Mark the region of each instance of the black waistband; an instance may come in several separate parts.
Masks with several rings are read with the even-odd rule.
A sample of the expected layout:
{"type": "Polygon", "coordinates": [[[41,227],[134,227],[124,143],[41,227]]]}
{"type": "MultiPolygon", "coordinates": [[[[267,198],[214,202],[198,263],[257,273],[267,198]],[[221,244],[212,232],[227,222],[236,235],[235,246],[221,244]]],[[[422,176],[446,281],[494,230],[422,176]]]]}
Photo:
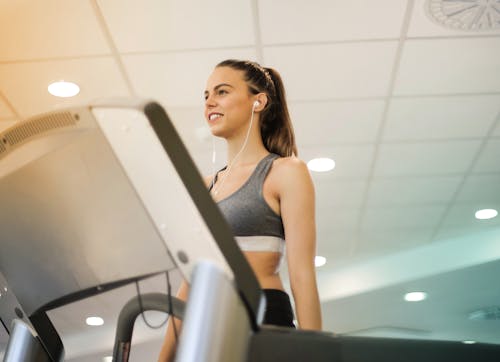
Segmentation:
{"type": "Polygon", "coordinates": [[[290,299],[287,293],[281,290],[275,289],[263,289],[264,294],[266,298],[266,309],[263,324],[269,324],[287,327],[295,328],[293,321],[293,311],[291,306],[290,299]]]}
{"type": "Polygon", "coordinates": [[[288,294],[284,291],[279,289],[263,289],[264,294],[267,296],[269,295],[270,296],[281,297],[289,299],[289,298],[288,294]]]}

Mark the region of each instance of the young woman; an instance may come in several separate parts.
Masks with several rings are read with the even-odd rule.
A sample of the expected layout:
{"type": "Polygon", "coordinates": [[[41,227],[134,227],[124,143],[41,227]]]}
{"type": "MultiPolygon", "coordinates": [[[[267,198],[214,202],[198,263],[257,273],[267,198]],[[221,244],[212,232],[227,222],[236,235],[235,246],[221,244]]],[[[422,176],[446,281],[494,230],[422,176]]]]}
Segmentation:
{"type": "MultiPolygon", "coordinates": [[[[267,306],[263,323],[294,328],[291,304],[278,273],[282,258],[286,255],[290,282],[296,310],[299,329],[321,330],[322,326],[314,263],[316,244],[315,240],[314,189],[310,175],[304,162],[298,159],[293,130],[286,103],[284,87],[279,72],[250,61],[227,60],[218,64],[208,79],[205,93],[205,118],[214,136],[224,138],[227,142],[227,166],[215,174],[205,179],[208,188],[234,232],[237,241],[254,271],[267,299],[267,306]]],[[[173,324],[170,322],[159,361],[170,361],[175,353],[173,324]]],[[[187,299],[188,287],[184,282],[177,296],[182,299],[187,299]]],[[[179,328],[181,323],[174,321],[179,328]]]]}

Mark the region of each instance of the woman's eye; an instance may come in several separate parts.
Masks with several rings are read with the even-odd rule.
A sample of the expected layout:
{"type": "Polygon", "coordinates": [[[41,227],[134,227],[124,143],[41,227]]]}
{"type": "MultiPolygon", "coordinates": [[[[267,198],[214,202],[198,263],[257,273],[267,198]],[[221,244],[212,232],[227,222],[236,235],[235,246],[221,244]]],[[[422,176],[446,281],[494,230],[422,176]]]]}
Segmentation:
{"type": "Polygon", "coordinates": [[[219,95],[223,95],[228,93],[226,90],[222,89],[221,89],[217,91],[218,96],[219,95]]]}

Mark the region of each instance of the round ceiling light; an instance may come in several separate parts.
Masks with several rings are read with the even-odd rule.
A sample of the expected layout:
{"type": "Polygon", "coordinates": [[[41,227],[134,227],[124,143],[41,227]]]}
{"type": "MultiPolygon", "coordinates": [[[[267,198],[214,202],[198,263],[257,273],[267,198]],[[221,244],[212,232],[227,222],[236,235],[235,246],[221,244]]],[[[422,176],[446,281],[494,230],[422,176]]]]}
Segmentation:
{"type": "Polygon", "coordinates": [[[455,30],[476,31],[488,31],[500,29],[500,3],[496,0],[427,0],[425,8],[427,14],[430,19],[438,24],[455,30]]]}
{"type": "Polygon", "coordinates": [[[100,317],[90,317],[86,318],[86,324],[90,326],[100,326],[104,324],[104,320],[100,317]]]}
{"type": "Polygon", "coordinates": [[[425,300],[427,298],[427,294],[424,292],[411,292],[406,294],[405,293],[404,299],[409,302],[417,302],[425,300]]]}
{"type": "Polygon", "coordinates": [[[310,160],[307,164],[308,168],[312,171],[321,172],[326,172],[334,169],[335,167],[335,161],[329,158],[317,158],[310,160]]]}
{"type": "Polygon", "coordinates": [[[322,266],[326,264],[326,258],[322,256],[316,256],[315,259],[315,266],[318,267],[322,266]]]}
{"type": "Polygon", "coordinates": [[[497,216],[498,215],[498,211],[494,209],[484,209],[476,211],[475,216],[478,219],[482,220],[491,219],[497,216]]]}
{"type": "Polygon", "coordinates": [[[57,82],[51,83],[48,87],[48,92],[53,95],[57,97],[62,97],[64,98],[76,96],[80,91],[80,89],[78,85],[74,83],[70,82],[63,81],[59,81],[57,82]]]}
{"type": "Polygon", "coordinates": [[[465,340],[461,342],[464,344],[475,344],[476,342],[477,341],[469,340],[465,340]]]}

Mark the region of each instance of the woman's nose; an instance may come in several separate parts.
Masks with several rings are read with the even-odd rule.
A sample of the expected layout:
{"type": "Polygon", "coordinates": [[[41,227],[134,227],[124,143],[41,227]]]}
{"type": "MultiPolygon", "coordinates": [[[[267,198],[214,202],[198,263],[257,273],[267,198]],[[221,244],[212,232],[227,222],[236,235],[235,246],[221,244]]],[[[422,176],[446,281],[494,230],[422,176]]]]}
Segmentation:
{"type": "Polygon", "coordinates": [[[205,106],[208,108],[215,106],[215,102],[212,96],[211,95],[207,95],[207,96],[205,100],[205,106]]]}

